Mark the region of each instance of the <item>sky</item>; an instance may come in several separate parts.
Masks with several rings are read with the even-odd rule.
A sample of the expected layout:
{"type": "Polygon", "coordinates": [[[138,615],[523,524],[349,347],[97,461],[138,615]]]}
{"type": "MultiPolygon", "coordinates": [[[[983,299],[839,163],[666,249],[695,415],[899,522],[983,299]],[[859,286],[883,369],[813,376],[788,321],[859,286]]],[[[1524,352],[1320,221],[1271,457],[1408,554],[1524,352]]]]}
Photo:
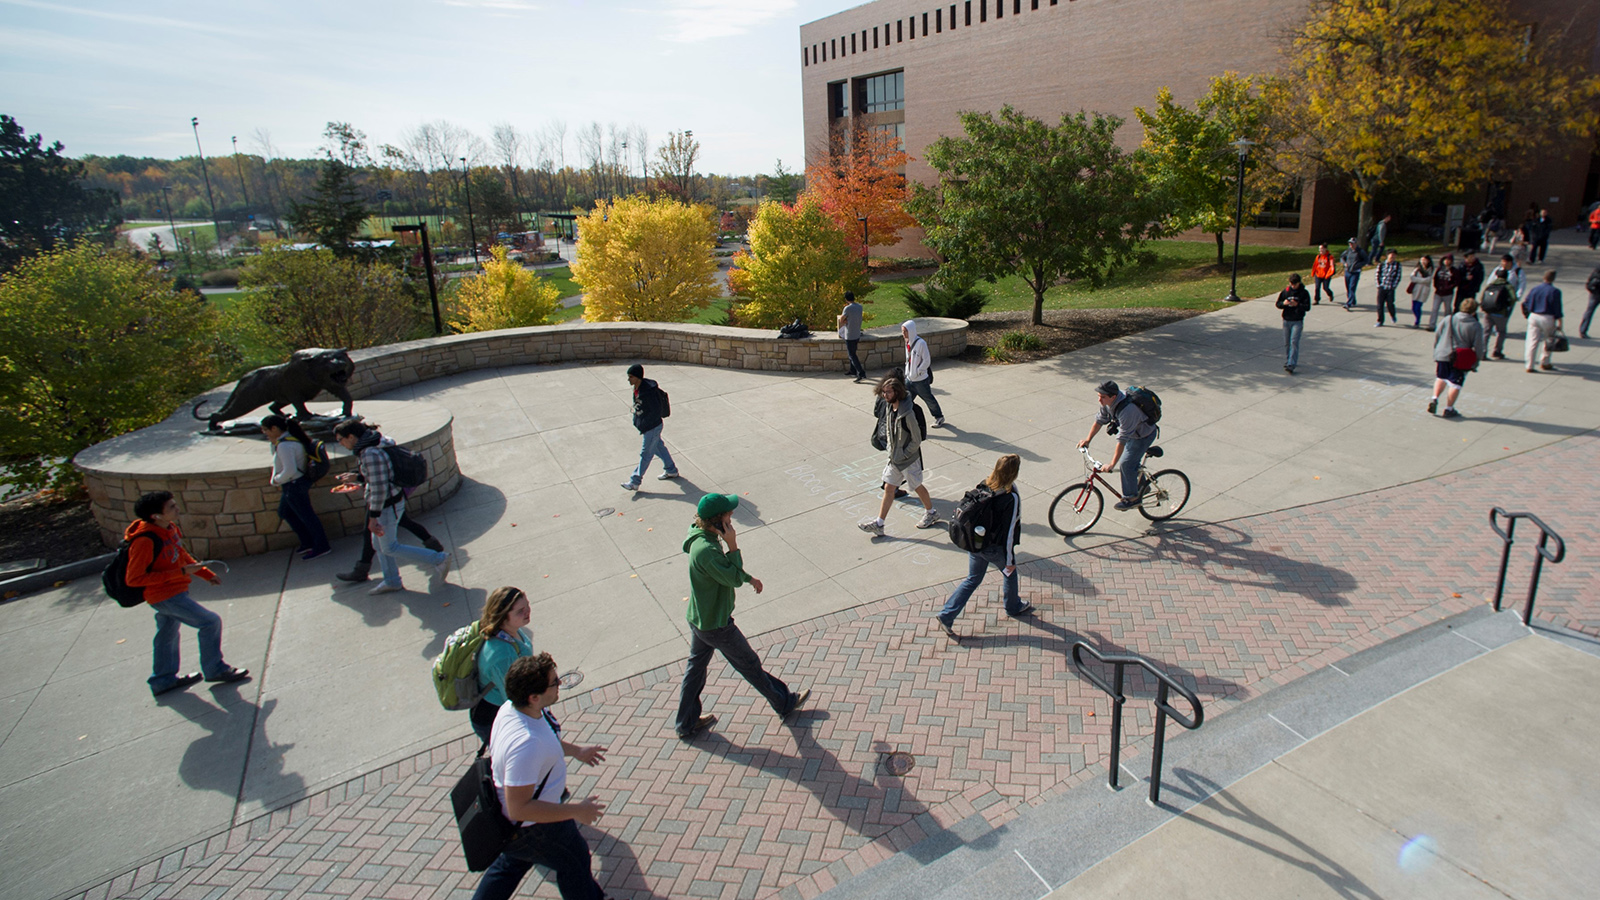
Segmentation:
{"type": "Polygon", "coordinates": [[[568,126],[567,160],[576,161],[575,131],[590,122],[647,128],[654,149],[669,131],[692,130],[701,147],[699,171],[741,175],[772,171],[777,158],[791,171],[803,168],[798,26],[854,5],[852,0],[259,0],[149,0],[0,0],[0,110],[49,142],[60,140],[69,156],[122,154],[170,158],[195,154],[194,116],[207,156],[231,153],[235,135],[241,152],[261,152],[257,132],[265,132],[282,157],[315,156],[327,121],[347,121],[367,134],[371,144],[400,143],[405,133],[423,122],[446,120],[487,140],[494,125],[505,122],[529,133],[556,119],[568,126]]]}

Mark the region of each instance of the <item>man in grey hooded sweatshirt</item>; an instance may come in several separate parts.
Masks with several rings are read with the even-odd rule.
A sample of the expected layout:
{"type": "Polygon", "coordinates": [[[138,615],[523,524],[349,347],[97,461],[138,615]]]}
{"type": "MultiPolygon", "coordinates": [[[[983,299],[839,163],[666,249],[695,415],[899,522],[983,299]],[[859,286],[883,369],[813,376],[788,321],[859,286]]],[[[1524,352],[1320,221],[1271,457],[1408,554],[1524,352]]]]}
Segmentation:
{"type": "Polygon", "coordinates": [[[931,389],[932,375],[931,354],[926,340],[918,336],[915,320],[906,320],[901,327],[905,343],[906,359],[904,371],[906,388],[912,396],[923,398],[934,417],[936,427],[946,425],[942,410],[931,389]]]}

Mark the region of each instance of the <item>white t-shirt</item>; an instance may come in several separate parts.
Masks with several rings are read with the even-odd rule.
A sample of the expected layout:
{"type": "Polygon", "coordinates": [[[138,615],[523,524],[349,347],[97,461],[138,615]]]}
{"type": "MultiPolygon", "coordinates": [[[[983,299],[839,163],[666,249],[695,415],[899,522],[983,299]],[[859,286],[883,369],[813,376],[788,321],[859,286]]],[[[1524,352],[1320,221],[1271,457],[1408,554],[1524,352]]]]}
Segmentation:
{"type": "Polygon", "coordinates": [[[532,799],[558,803],[564,790],[567,773],[560,740],[543,716],[529,716],[520,712],[508,701],[501,706],[492,727],[489,749],[493,779],[504,811],[506,786],[537,786],[549,775],[542,792],[532,799]]]}

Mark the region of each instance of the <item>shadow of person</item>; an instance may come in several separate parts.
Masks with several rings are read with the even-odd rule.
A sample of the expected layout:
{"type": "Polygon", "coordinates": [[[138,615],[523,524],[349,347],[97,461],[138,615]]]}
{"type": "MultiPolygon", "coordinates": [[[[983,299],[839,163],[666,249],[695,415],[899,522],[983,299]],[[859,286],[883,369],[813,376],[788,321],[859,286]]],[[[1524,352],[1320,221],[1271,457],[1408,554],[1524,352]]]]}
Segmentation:
{"type": "MultiPolygon", "coordinates": [[[[1232,840],[1249,849],[1316,876],[1336,896],[1353,900],[1381,900],[1381,895],[1336,860],[1254,811],[1232,794],[1198,773],[1179,766],[1171,774],[1183,783],[1183,787],[1165,786],[1166,792],[1184,797],[1195,805],[1183,813],[1186,820],[1232,840]]],[[[1163,801],[1162,808],[1177,812],[1171,805],[1163,801]]]]}
{"type": "Polygon", "coordinates": [[[1297,594],[1325,606],[1348,605],[1346,597],[1358,587],[1357,579],[1345,570],[1281,554],[1274,548],[1256,547],[1257,540],[1247,533],[1224,524],[1210,523],[1187,528],[1152,533],[1143,538],[1085,550],[1098,558],[1115,558],[1126,561],[1131,557],[1157,561],[1175,562],[1217,584],[1264,589],[1276,593],[1297,594]]]}
{"type": "MultiPolygon", "coordinates": [[[[654,892],[647,883],[643,869],[631,845],[617,836],[590,826],[580,826],[580,830],[588,841],[599,868],[595,878],[608,895],[619,900],[667,900],[667,898],[654,892]]],[[[535,872],[543,872],[536,867],[535,872]]]]}
{"type": "Polygon", "coordinates": [[[166,705],[209,732],[188,744],[179,765],[179,775],[188,787],[221,793],[233,799],[236,805],[265,797],[247,796],[248,784],[272,784],[272,797],[298,796],[304,793],[305,783],[300,774],[282,771],[284,754],[294,744],[273,744],[265,733],[267,719],[275,708],[276,700],[270,699],[259,705],[242,698],[237,685],[222,685],[212,689],[212,701],[208,702],[202,695],[186,692],[172,694],[166,705]],[[247,766],[252,767],[250,779],[246,777],[247,766]]]}
{"type": "Polygon", "coordinates": [[[951,439],[965,446],[1001,453],[1014,453],[1029,462],[1050,462],[1051,460],[1009,441],[984,432],[968,429],[963,429],[947,420],[945,425],[929,429],[928,439],[945,436],[940,432],[948,432],[951,439]]]}

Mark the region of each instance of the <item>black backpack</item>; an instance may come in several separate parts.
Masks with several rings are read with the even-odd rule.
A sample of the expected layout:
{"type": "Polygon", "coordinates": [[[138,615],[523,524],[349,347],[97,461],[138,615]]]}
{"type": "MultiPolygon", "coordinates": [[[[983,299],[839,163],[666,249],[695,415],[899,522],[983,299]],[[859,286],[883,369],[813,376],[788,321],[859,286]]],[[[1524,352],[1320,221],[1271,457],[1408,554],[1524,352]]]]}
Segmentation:
{"type": "Polygon", "coordinates": [[[393,484],[400,488],[415,488],[425,483],[428,478],[428,467],[426,458],[418,453],[395,444],[386,444],[381,446],[389,458],[393,473],[393,484]]]}
{"type": "Polygon", "coordinates": [[[1510,288],[1504,284],[1496,284],[1485,289],[1481,305],[1484,312],[1489,314],[1500,315],[1508,312],[1512,306],[1510,288]]]}
{"type": "Polygon", "coordinates": [[[913,400],[912,405],[914,414],[918,427],[920,440],[926,440],[928,432],[926,419],[923,409],[913,400]]]}
{"type": "Polygon", "coordinates": [[[1113,410],[1113,417],[1120,413],[1126,404],[1131,403],[1137,408],[1144,413],[1150,424],[1154,425],[1158,423],[1161,417],[1162,411],[1160,397],[1154,392],[1145,388],[1134,386],[1126,390],[1126,396],[1116,404],[1113,410]]]}
{"type": "Polygon", "coordinates": [[[983,482],[964,495],[951,518],[948,528],[951,541],[959,548],[970,553],[980,552],[991,541],[1004,539],[999,533],[995,519],[995,500],[1001,496],[993,491],[983,482]],[[978,527],[984,528],[984,534],[977,534],[978,527]]]}
{"type": "Polygon", "coordinates": [[[308,484],[313,484],[327,475],[331,468],[331,460],[325,442],[320,440],[313,439],[312,444],[307,448],[306,472],[303,477],[308,480],[308,484]]]}
{"type": "Polygon", "coordinates": [[[119,546],[113,559],[102,572],[102,586],[107,595],[118,602],[122,607],[129,608],[143,605],[145,601],[145,588],[128,585],[126,580],[131,542],[140,538],[147,538],[155,544],[153,554],[160,553],[161,541],[157,535],[147,532],[143,532],[124,540],[119,546]]]}

